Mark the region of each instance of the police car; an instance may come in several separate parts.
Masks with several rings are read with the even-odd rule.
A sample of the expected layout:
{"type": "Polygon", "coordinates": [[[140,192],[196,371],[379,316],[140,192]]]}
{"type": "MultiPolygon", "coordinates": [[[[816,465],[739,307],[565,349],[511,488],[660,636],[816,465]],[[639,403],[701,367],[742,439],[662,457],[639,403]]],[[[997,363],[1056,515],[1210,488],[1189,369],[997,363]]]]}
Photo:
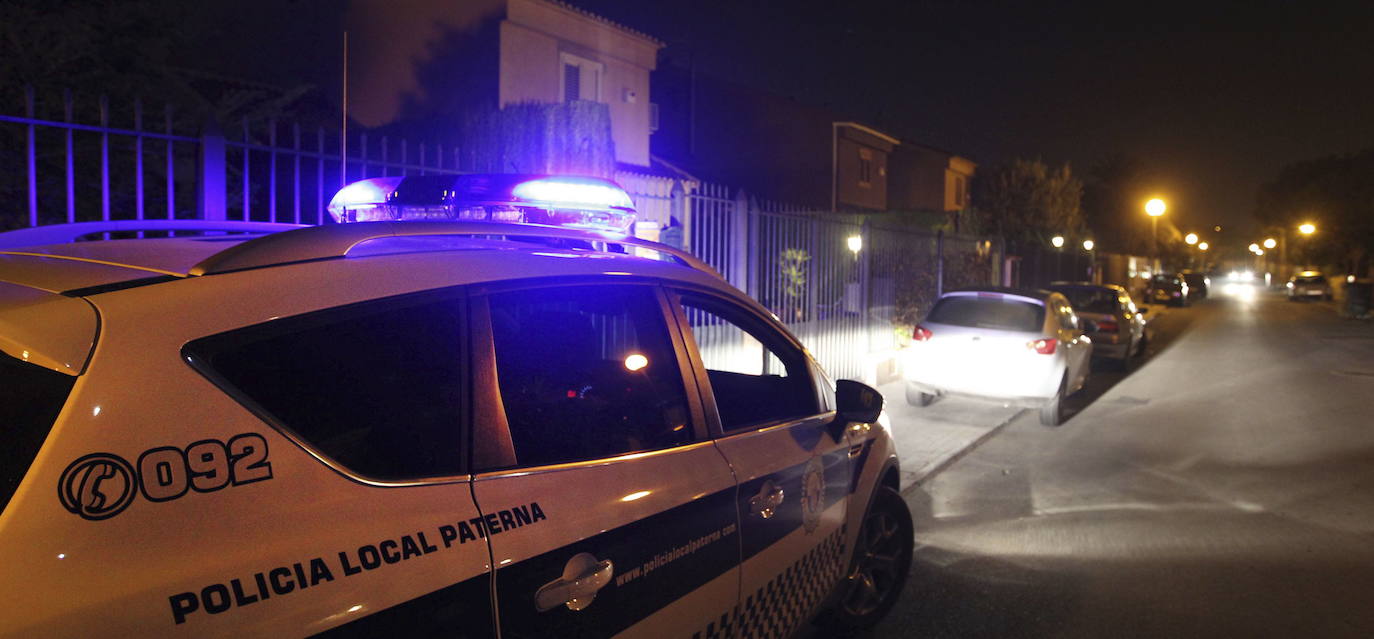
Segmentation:
{"type": "Polygon", "coordinates": [[[897,459],[877,392],[857,382],[832,382],[774,316],[686,252],[628,236],[634,213],[629,197],[611,182],[576,178],[469,175],[374,179],[348,186],[329,205],[336,224],[308,227],[243,222],[155,221],[64,224],[0,234],[0,634],[4,636],[546,636],[765,637],[790,635],[810,619],[836,626],[870,625],[893,605],[906,578],[913,546],[912,520],[898,493],[897,459]]]}

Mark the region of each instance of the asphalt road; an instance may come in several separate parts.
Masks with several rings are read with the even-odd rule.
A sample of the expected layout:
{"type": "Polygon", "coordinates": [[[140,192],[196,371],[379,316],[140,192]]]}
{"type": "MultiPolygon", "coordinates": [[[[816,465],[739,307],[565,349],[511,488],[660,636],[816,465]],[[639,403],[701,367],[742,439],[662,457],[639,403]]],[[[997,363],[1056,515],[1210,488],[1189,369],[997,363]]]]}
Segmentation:
{"type": "Polygon", "coordinates": [[[1338,318],[1330,304],[1290,303],[1275,295],[1222,291],[1219,285],[1211,300],[1157,317],[1149,354],[1130,372],[1102,371],[1071,401],[1072,417],[1060,428],[1043,427],[1029,410],[987,442],[907,495],[918,516],[918,545],[912,576],[898,606],[871,635],[880,637],[1374,637],[1374,379],[1374,325],[1338,318]]]}

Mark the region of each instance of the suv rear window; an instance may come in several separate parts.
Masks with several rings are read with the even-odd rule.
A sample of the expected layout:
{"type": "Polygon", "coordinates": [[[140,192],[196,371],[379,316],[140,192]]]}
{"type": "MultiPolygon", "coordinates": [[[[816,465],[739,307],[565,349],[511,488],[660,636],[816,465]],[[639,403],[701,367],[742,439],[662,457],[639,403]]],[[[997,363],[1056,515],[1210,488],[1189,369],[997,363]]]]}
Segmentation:
{"type": "Polygon", "coordinates": [[[74,385],[76,377],[50,370],[0,353],[0,437],[0,503],[0,513],[4,510],[48,435],[54,422],[74,385]]]}
{"type": "Polygon", "coordinates": [[[223,385],[240,391],[240,399],[314,450],[356,473],[375,479],[394,480],[449,476],[461,473],[460,427],[465,387],[462,377],[465,352],[462,300],[427,297],[427,301],[388,300],[289,318],[198,340],[185,347],[197,367],[223,385]]]}
{"type": "Polygon", "coordinates": [[[1045,309],[1043,305],[1019,300],[991,297],[958,295],[940,299],[927,318],[929,322],[949,325],[1017,331],[1039,331],[1043,325],[1045,309]]]}
{"type": "Polygon", "coordinates": [[[1308,276],[1304,277],[1296,277],[1296,283],[1301,284],[1321,284],[1325,282],[1325,279],[1321,276],[1308,276]]]}

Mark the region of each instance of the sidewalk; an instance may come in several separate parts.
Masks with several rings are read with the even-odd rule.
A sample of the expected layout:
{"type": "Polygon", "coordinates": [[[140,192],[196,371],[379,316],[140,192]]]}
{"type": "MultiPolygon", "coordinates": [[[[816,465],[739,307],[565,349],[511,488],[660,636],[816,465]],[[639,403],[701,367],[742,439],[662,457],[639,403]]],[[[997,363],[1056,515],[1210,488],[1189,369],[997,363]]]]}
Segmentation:
{"type": "Polygon", "coordinates": [[[937,473],[999,432],[1021,413],[1022,409],[1005,407],[995,404],[959,399],[943,399],[923,408],[909,406],[904,399],[904,382],[896,381],[877,387],[885,399],[885,409],[892,423],[892,433],[901,463],[901,490],[905,492],[937,473]]]}

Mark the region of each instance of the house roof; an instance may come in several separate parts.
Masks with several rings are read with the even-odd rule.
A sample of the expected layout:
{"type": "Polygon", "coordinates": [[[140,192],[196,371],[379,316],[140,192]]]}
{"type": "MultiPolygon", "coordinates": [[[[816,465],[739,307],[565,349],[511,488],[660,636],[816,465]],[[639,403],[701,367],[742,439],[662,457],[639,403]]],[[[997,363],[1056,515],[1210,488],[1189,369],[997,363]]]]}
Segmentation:
{"type": "Polygon", "coordinates": [[[540,0],[546,4],[558,7],[604,25],[612,27],[650,42],[660,48],[666,46],[664,42],[643,32],[613,21],[562,0],[540,0]]]}

